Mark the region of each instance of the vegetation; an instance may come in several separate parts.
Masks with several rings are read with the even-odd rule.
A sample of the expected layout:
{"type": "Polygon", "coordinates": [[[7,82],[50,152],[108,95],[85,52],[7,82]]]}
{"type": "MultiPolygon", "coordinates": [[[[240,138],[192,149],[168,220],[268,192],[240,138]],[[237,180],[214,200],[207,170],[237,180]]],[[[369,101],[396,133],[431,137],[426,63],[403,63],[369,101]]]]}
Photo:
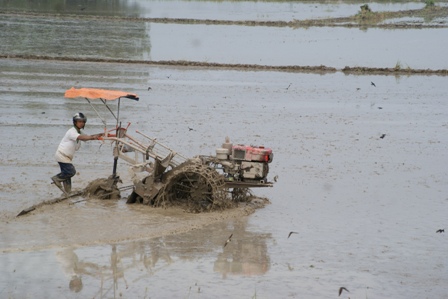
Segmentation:
{"type": "Polygon", "coordinates": [[[427,8],[430,7],[434,6],[435,5],[435,1],[433,0],[425,0],[425,4],[427,8]]]}

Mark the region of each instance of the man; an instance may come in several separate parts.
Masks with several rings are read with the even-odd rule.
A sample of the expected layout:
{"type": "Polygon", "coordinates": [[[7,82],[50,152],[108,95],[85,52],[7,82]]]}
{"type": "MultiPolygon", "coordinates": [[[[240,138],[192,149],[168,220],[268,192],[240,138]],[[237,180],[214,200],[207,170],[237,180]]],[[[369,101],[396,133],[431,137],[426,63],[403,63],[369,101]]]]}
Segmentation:
{"type": "Polygon", "coordinates": [[[73,166],[72,162],[75,152],[79,149],[81,145],[80,141],[97,140],[101,139],[101,135],[85,135],[81,133],[81,129],[84,129],[87,119],[83,113],[76,113],[73,117],[73,127],[68,130],[62,139],[59,145],[55,155],[56,160],[60,166],[61,172],[51,178],[55,185],[67,195],[71,192],[71,179],[76,173],[75,167],[73,166]],[[61,182],[64,186],[63,189],[61,182]]]}

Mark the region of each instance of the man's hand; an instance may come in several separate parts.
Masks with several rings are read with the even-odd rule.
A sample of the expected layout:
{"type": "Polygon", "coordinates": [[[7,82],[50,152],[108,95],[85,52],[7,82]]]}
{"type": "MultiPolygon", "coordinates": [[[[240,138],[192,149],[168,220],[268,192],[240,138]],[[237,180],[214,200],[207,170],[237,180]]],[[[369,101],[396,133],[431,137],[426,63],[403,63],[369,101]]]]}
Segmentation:
{"type": "Polygon", "coordinates": [[[103,140],[104,133],[99,133],[101,134],[97,134],[91,135],[93,141],[94,140],[103,140]]]}

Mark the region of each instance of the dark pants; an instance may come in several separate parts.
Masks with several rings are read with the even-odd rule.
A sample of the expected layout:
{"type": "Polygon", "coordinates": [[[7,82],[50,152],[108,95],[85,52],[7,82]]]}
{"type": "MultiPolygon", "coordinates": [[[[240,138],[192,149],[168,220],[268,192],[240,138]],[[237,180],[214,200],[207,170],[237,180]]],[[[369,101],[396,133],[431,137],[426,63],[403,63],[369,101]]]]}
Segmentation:
{"type": "Polygon", "coordinates": [[[70,163],[66,163],[58,162],[59,166],[60,164],[61,173],[60,173],[56,176],[62,181],[68,180],[69,179],[75,175],[76,173],[75,167],[70,163]]]}
{"type": "Polygon", "coordinates": [[[53,182],[62,190],[61,181],[64,185],[63,191],[68,195],[71,191],[71,177],[73,177],[76,173],[75,167],[70,163],[66,163],[58,162],[60,166],[61,172],[53,177],[52,178],[53,182]]]}

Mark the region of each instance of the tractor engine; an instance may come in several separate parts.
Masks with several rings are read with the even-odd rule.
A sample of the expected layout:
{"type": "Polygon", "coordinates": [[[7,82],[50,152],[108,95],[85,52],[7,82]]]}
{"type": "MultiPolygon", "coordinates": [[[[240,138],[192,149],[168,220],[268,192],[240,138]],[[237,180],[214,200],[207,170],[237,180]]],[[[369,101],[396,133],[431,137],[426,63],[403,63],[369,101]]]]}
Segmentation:
{"type": "Polygon", "coordinates": [[[221,148],[216,149],[216,157],[223,168],[227,181],[266,182],[269,169],[269,163],[271,163],[273,159],[273,154],[271,149],[263,146],[233,145],[227,137],[225,143],[223,143],[221,148]]]}

